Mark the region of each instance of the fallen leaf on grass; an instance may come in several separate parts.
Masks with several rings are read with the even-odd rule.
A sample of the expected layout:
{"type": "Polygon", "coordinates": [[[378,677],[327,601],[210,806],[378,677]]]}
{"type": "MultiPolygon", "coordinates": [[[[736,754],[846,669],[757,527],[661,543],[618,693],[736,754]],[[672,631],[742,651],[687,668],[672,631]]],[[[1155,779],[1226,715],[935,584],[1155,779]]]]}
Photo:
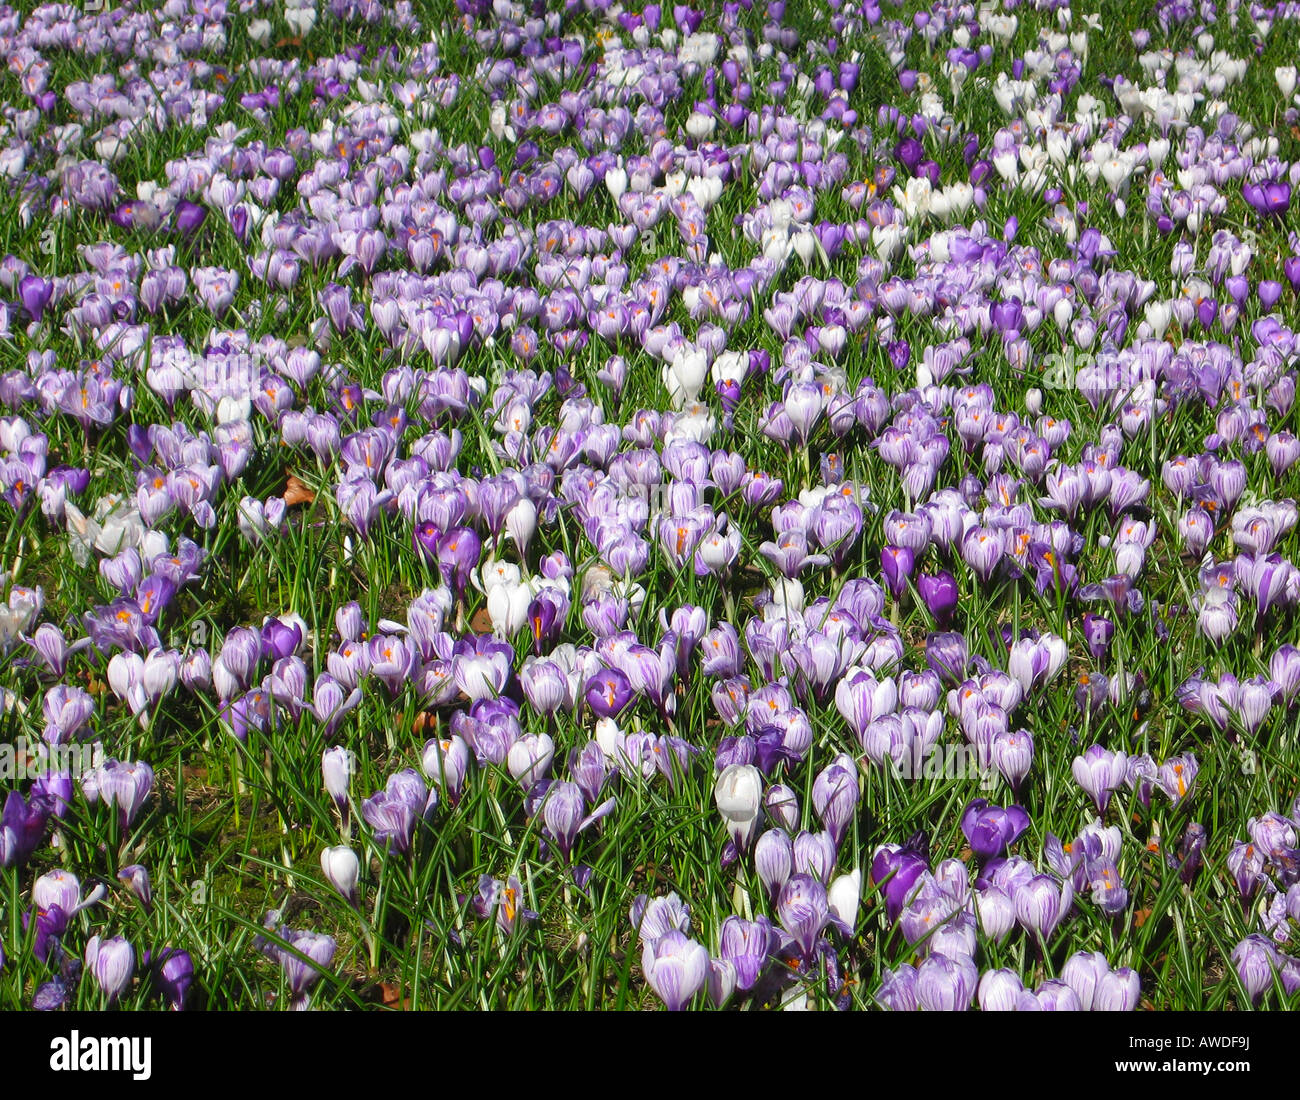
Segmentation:
{"type": "Polygon", "coordinates": [[[387,982],[381,982],[380,987],[382,1002],[385,1007],[407,1011],[411,1008],[409,1000],[403,997],[399,988],[387,982]]]}
{"type": "Polygon", "coordinates": [[[286,488],[283,495],[286,507],[298,504],[313,503],[317,495],[307,485],[294,475],[289,475],[287,481],[286,488]]]}

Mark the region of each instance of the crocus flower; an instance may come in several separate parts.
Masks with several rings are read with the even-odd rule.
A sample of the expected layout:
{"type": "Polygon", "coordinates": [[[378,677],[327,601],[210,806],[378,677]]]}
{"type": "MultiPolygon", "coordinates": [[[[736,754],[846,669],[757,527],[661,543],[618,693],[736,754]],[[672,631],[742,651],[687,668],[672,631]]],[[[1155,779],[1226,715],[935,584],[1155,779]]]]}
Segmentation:
{"type": "Polygon", "coordinates": [[[95,934],[88,940],[85,951],[85,967],[109,1003],[115,1002],[130,985],[135,969],[135,954],[131,945],[122,935],[105,939],[95,934]]]}
{"type": "Polygon", "coordinates": [[[1291,199],[1291,187],[1289,183],[1275,179],[1267,179],[1258,183],[1247,183],[1243,185],[1243,196],[1249,205],[1259,214],[1266,217],[1280,216],[1286,212],[1289,207],[1291,199]]]}
{"type": "Polygon", "coordinates": [[[812,802],[815,811],[838,848],[856,810],[860,795],[855,765],[848,757],[841,757],[819,773],[813,785],[812,802]]]}
{"type": "Polygon", "coordinates": [[[874,887],[883,888],[886,904],[886,915],[891,922],[896,921],[921,876],[928,870],[927,862],[922,854],[914,848],[895,845],[883,845],[875,851],[869,878],[874,887]]]}
{"type": "Polygon", "coordinates": [[[703,988],[709,973],[709,954],[706,948],[677,930],[671,930],[651,942],[646,942],[642,955],[642,969],[647,982],[670,1011],[680,1011],[703,988]]]}
{"type": "Polygon", "coordinates": [[[916,581],[920,596],[941,630],[947,626],[958,603],[959,594],[955,578],[946,570],[942,570],[935,575],[921,574],[916,581]]]}
{"type": "Polygon", "coordinates": [[[941,954],[931,954],[917,967],[916,994],[918,1005],[926,1011],[966,1011],[973,1001],[978,987],[979,973],[973,960],[963,956],[951,957],[941,954]]]}
{"type": "Polygon", "coordinates": [[[345,845],[324,848],[321,853],[321,864],[326,880],[354,907],[360,904],[357,889],[360,872],[360,864],[356,853],[345,845]]]}
{"type": "Polygon", "coordinates": [[[723,921],[720,932],[720,957],[734,965],[736,976],[736,987],[743,992],[750,990],[765,970],[777,941],[777,936],[769,920],[760,914],[755,921],[748,921],[733,915],[723,921]]]}
{"type": "Polygon", "coordinates": [[[504,882],[485,874],[480,877],[477,892],[472,901],[476,914],[485,919],[495,914],[496,924],[503,934],[510,935],[520,928],[522,921],[533,921],[537,919],[536,913],[523,907],[523,886],[516,877],[511,876],[504,882]]]}
{"type": "Polygon", "coordinates": [[[776,901],[776,912],[781,925],[794,940],[805,959],[811,958],[814,948],[829,917],[829,908],[826,890],[820,881],[807,874],[794,874],[782,887],[776,901]]]}
{"type": "Polygon", "coordinates": [[[1097,807],[1099,813],[1104,813],[1112,792],[1124,782],[1127,775],[1127,756],[1122,752],[1113,752],[1100,745],[1092,745],[1082,755],[1074,758],[1072,772],[1076,781],[1092,798],[1097,807]]]}
{"type": "Polygon", "coordinates": [[[739,851],[747,851],[754,841],[762,822],[762,777],[758,769],[751,764],[732,764],[724,769],[716,780],[714,794],[718,808],[724,819],[729,836],[739,851]]]}
{"type": "Polygon", "coordinates": [[[1005,809],[990,804],[984,799],[975,799],[967,807],[961,819],[961,827],[973,852],[980,858],[986,860],[1001,856],[1014,841],[1028,828],[1030,821],[1028,814],[1019,806],[1012,806],[1005,809]]]}
{"type": "Polygon", "coordinates": [[[1266,991],[1272,987],[1275,973],[1279,967],[1279,955],[1272,942],[1264,935],[1252,934],[1238,943],[1231,952],[1230,959],[1245,990],[1252,1003],[1257,1003],[1266,991]]]}
{"type": "Polygon", "coordinates": [[[136,864],[121,868],[118,873],[119,879],[141,903],[147,914],[152,908],[152,893],[149,875],[147,869],[142,865],[136,864]]]}
{"type": "Polygon", "coordinates": [[[194,977],[193,959],[187,951],[176,948],[166,948],[152,956],[150,964],[154,984],[171,1010],[180,1011],[184,1009],[194,977]]]}
{"type": "Polygon", "coordinates": [[[1069,882],[1060,885],[1049,875],[1037,875],[1016,889],[1014,897],[1017,919],[1024,929],[1048,941],[1073,904],[1073,891],[1069,882]]]}

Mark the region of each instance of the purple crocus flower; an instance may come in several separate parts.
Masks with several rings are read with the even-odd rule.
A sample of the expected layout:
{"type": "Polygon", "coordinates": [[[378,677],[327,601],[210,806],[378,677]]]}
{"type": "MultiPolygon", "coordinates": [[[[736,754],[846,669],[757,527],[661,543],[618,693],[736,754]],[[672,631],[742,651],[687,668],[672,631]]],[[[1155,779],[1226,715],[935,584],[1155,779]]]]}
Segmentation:
{"type": "Polygon", "coordinates": [[[911,548],[903,546],[885,546],[881,553],[881,565],[884,578],[895,600],[901,600],[907,589],[907,583],[915,568],[915,555],[911,548]]]}
{"type": "Polygon", "coordinates": [[[959,593],[955,578],[948,570],[942,570],[935,574],[923,574],[918,577],[916,582],[921,598],[941,629],[947,626],[959,601],[959,593]]]}
{"type": "Polygon", "coordinates": [[[115,1002],[130,985],[135,969],[135,953],[130,943],[122,935],[105,939],[98,935],[93,935],[87,943],[85,951],[85,967],[110,1004],[115,1002]]]}
{"type": "Polygon", "coordinates": [[[897,921],[919,879],[928,871],[928,862],[921,853],[912,847],[887,844],[878,848],[874,854],[870,874],[870,880],[873,886],[883,891],[886,905],[886,915],[891,923],[897,921]]]}
{"type": "Polygon", "coordinates": [[[815,878],[806,874],[794,874],[782,887],[776,901],[777,917],[785,931],[794,939],[805,960],[810,959],[829,917],[828,899],[825,886],[815,878]]]}
{"type": "Polygon", "coordinates": [[[1260,215],[1266,217],[1280,216],[1286,212],[1290,205],[1292,190],[1289,183],[1275,179],[1267,179],[1256,183],[1247,183],[1243,185],[1243,196],[1248,204],[1260,215]]]}
{"type": "Polygon", "coordinates": [[[23,307],[37,324],[42,320],[45,311],[52,299],[54,283],[38,275],[30,274],[22,279],[19,285],[19,298],[23,307]]]}
{"type": "Polygon", "coordinates": [[[190,236],[203,224],[207,216],[207,210],[201,206],[186,200],[181,200],[176,205],[174,212],[174,222],[176,230],[184,236],[190,236]]]}
{"type": "Polygon", "coordinates": [[[575,782],[559,781],[550,784],[546,789],[541,810],[545,833],[559,848],[564,859],[569,860],[577,834],[605,816],[614,808],[615,800],[611,798],[585,816],[585,800],[580,787],[575,782]]]}
{"type": "Polygon", "coordinates": [[[433,783],[443,790],[453,806],[459,801],[468,773],[470,761],[470,751],[464,739],[454,734],[447,738],[434,738],[427,741],[424,747],[422,759],[423,770],[433,783]]]}
{"type": "Polygon", "coordinates": [[[511,876],[504,882],[485,874],[480,877],[477,891],[471,903],[480,918],[487,919],[494,914],[498,928],[507,936],[512,934],[521,926],[520,921],[535,921],[539,914],[522,907],[523,887],[517,877],[511,876]]]}
{"type": "Polygon", "coordinates": [[[1091,1011],[1106,1012],[1131,1012],[1137,1008],[1140,1000],[1141,986],[1139,975],[1134,969],[1122,967],[1116,970],[1105,973],[1099,978],[1091,1007],[1091,1011]]]}
{"type": "Polygon", "coordinates": [[[328,935],[306,931],[297,931],[282,925],[274,931],[288,947],[258,937],[257,946],[263,953],[276,960],[281,967],[290,990],[295,1008],[305,1008],[307,995],[330,964],[337,948],[336,941],[328,935]]]}
{"type": "Polygon", "coordinates": [[[152,894],[150,880],[147,869],[142,865],[136,864],[119,869],[118,878],[141,903],[147,913],[152,911],[152,894]]]}
{"type": "Polygon", "coordinates": [[[966,1011],[973,1002],[979,982],[979,971],[973,960],[964,956],[951,957],[943,954],[932,953],[917,967],[916,996],[919,1007],[927,1011],[966,1011]]]}
{"type": "Polygon", "coordinates": [[[1028,814],[1019,806],[1004,808],[992,805],[986,799],[975,799],[967,807],[961,819],[961,828],[973,852],[982,860],[1000,857],[1015,840],[1028,828],[1030,821],[1028,814]]]}
{"type": "Polygon", "coordinates": [[[767,966],[777,942],[777,935],[768,918],[760,914],[755,921],[747,921],[738,916],[729,916],[723,921],[720,932],[720,958],[729,962],[734,966],[736,974],[736,987],[744,993],[753,988],[767,966]]]}
{"type": "Polygon", "coordinates": [[[964,680],[969,659],[969,652],[964,635],[954,632],[949,633],[933,633],[928,636],[926,642],[926,661],[928,666],[949,684],[959,684],[964,680]]]}
{"type": "Polygon", "coordinates": [[[154,984],[171,1010],[176,1011],[184,1010],[194,976],[193,960],[188,951],[176,948],[165,948],[151,959],[150,968],[154,984]]]}
{"type": "Polygon", "coordinates": [[[860,795],[855,766],[849,758],[842,756],[817,775],[812,792],[812,803],[815,811],[838,848],[856,811],[860,795]]]}
{"type": "MultiPolygon", "coordinates": [[[[133,824],[141,808],[151,792],[154,781],[154,772],[151,766],[142,761],[128,762],[108,760],[96,770],[93,779],[93,791],[108,805],[117,807],[121,827],[126,830],[133,824]]],[[[91,776],[89,772],[83,779],[83,788],[91,776]]]]}
{"type": "Polygon", "coordinates": [[[1052,877],[1044,874],[1035,876],[1015,889],[1014,897],[1017,921],[1030,933],[1039,936],[1045,941],[1049,940],[1060,923],[1069,912],[1073,903],[1073,889],[1069,881],[1060,884],[1052,877]]]}
{"type": "Polygon", "coordinates": [[[707,948],[674,929],[644,945],[642,957],[642,969],[648,983],[670,1011],[680,1011],[703,988],[709,973],[709,954],[707,948]]]}
{"type": "Polygon", "coordinates": [[[351,779],[356,771],[357,762],[355,754],[341,746],[336,746],[322,753],[322,773],[325,789],[340,810],[347,806],[351,779]]]}
{"type": "Polygon", "coordinates": [[[589,678],[584,690],[584,697],[594,713],[601,718],[616,717],[633,701],[633,692],[627,677],[617,669],[606,668],[589,678]]]}
{"type": "Polygon", "coordinates": [[[1264,993],[1273,986],[1275,972],[1279,969],[1279,955],[1272,942],[1264,935],[1252,934],[1238,943],[1231,952],[1230,959],[1245,990],[1252,1003],[1258,1003],[1264,993]]]}
{"type": "Polygon", "coordinates": [[[1072,773],[1076,781],[1092,798],[1097,807],[1099,813],[1104,813],[1112,792],[1123,784],[1127,776],[1128,759],[1125,753],[1111,751],[1100,745],[1093,745],[1088,748],[1083,755],[1075,757],[1072,766],[1072,773]]]}
{"type": "Polygon", "coordinates": [[[375,831],[376,841],[387,844],[389,851],[395,854],[405,854],[411,850],[416,822],[425,814],[429,801],[429,794],[418,774],[411,768],[391,775],[385,788],[362,802],[361,811],[364,819],[375,831]]]}
{"type": "Polygon", "coordinates": [[[452,588],[458,600],[464,596],[472,570],[478,565],[482,547],[481,539],[472,529],[465,527],[453,527],[446,532],[438,542],[436,554],[445,583],[452,588]]]}

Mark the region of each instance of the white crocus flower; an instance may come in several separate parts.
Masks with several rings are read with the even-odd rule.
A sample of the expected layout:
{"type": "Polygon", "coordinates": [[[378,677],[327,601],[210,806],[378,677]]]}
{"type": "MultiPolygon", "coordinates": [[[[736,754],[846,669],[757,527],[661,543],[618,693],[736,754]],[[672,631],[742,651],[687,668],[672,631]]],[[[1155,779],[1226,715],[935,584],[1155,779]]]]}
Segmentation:
{"type": "Polygon", "coordinates": [[[729,835],[738,850],[745,851],[754,840],[762,820],[762,800],[763,790],[762,775],[755,766],[747,764],[731,764],[721,772],[715,784],[715,801],[725,823],[729,835]]]}
{"type": "Polygon", "coordinates": [[[697,401],[709,369],[706,355],[703,351],[682,349],[677,352],[672,361],[663,367],[663,380],[675,408],[680,409],[697,401]]]}

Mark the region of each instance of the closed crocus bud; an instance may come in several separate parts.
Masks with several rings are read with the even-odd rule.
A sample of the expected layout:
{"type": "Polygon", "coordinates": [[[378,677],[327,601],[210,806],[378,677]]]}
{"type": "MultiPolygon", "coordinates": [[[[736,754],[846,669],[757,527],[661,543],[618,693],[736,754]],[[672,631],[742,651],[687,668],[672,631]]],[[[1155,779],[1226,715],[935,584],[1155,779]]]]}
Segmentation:
{"type": "Polygon", "coordinates": [[[875,996],[881,1006],[890,1011],[915,1011],[918,1006],[916,992],[917,970],[912,966],[904,964],[895,971],[884,970],[881,977],[881,986],[875,996]]]}
{"type": "Polygon", "coordinates": [[[1078,952],[1067,960],[1061,971],[1060,977],[1078,996],[1083,1011],[1092,1010],[1098,987],[1103,978],[1111,973],[1105,956],[1098,952],[1078,952]]]}
{"type": "Polygon", "coordinates": [[[1273,986],[1273,976],[1279,965],[1278,953],[1272,942],[1264,935],[1254,933],[1238,943],[1231,953],[1230,958],[1243,985],[1252,1003],[1257,1003],[1265,992],[1273,986]]]}
{"type": "Polygon", "coordinates": [[[450,802],[458,803],[467,775],[471,758],[470,751],[465,741],[458,734],[442,739],[434,738],[425,743],[422,759],[422,768],[432,783],[443,788],[450,802]]]}
{"type": "Polygon", "coordinates": [[[754,855],[756,871],[771,897],[775,898],[778,892],[788,880],[793,870],[793,843],[788,834],[780,829],[769,829],[758,838],[754,855]]]}
{"type": "Polygon", "coordinates": [[[1028,828],[1030,821],[1028,814],[1019,806],[1004,808],[991,805],[984,799],[976,799],[969,804],[961,819],[961,828],[976,856],[985,860],[1001,856],[1014,841],[1028,828]]]}
{"type": "Polygon", "coordinates": [[[359,905],[358,886],[360,871],[360,865],[358,857],[352,849],[346,846],[336,846],[323,849],[321,855],[321,864],[326,880],[354,907],[359,905]]]}
{"type": "Polygon", "coordinates": [[[151,792],[154,780],[154,772],[150,765],[142,761],[124,762],[109,760],[99,769],[98,784],[99,795],[108,805],[116,805],[122,828],[129,828],[134,822],[141,808],[151,792]]]}
{"type": "Polygon", "coordinates": [[[270,660],[275,661],[293,655],[303,640],[304,630],[298,621],[286,616],[285,618],[268,617],[261,629],[261,643],[263,656],[270,660]]]}
{"type": "Polygon", "coordinates": [[[1091,1005],[1091,1011],[1110,1012],[1132,1012],[1138,1007],[1141,990],[1139,975],[1131,968],[1124,967],[1114,971],[1109,971],[1100,977],[1091,1005]]]}
{"type": "Polygon", "coordinates": [[[958,684],[964,679],[967,665],[969,661],[969,651],[965,637],[961,633],[952,632],[948,633],[933,633],[928,636],[926,646],[926,664],[945,681],[951,684],[958,684]]]}
{"type": "Polygon", "coordinates": [[[940,628],[947,626],[958,603],[959,595],[955,578],[949,571],[943,570],[934,575],[922,574],[917,581],[917,586],[923,601],[940,628]]]}
{"type": "Polygon", "coordinates": [[[860,795],[857,779],[857,769],[852,760],[845,757],[846,766],[838,760],[819,773],[813,785],[812,796],[813,807],[837,847],[842,841],[846,831],[855,814],[860,795]]]}
{"type": "Polygon", "coordinates": [[[543,734],[526,735],[518,739],[510,748],[507,755],[507,767],[513,777],[527,788],[544,778],[549,771],[555,752],[555,746],[549,735],[543,734]]]}
{"type": "Polygon", "coordinates": [[[715,801],[725,823],[729,835],[738,850],[745,851],[752,845],[762,821],[762,775],[758,768],[750,764],[731,764],[720,773],[715,784],[715,801]]]}
{"type": "MultiPolygon", "coordinates": [[[[432,568],[437,565],[437,556],[438,546],[442,537],[442,531],[431,521],[425,521],[415,525],[412,538],[412,545],[418,559],[425,565],[432,568]]],[[[359,630],[355,636],[360,637],[359,630]]]]}
{"type": "Polygon", "coordinates": [[[846,937],[851,937],[856,927],[857,916],[860,903],[862,874],[858,868],[850,873],[838,876],[831,884],[827,896],[827,902],[832,921],[846,937]]]}
{"type": "Polygon", "coordinates": [[[1025,992],[1023,983],[1019,975],[1012,969],[999,969],[985,972],[981,977],[978,988],[978,1003],[982,1011],[1013,1011],[1017,1010],[1021,995],[1025,992]]]}
{"type": "Polygon", "coordinates": [[[884,893],[886,904],[886,914],[891,923],[897,920],[917,884],[918,879],[929,869],[923,856],[912,848],[889,844],[879,847],[874,855],[870,875],[870,882],[884,893]]]}
{"type": "Polygon", "coordinates": [[[329,966],[336,951],[336,941],[328,935],[305,931],[298,932],[282,927],[281,934],[307,961],[280,948],[276,953],[285,975],[296,1007],[305,1007],[306,994],[322,975],[324,968],[329,966]]]}
{"type": "Polygon", "coordinates": [[[151,965],[155,985],[170,1009],[174,1011],[183,1011],[194,976],[193,960],[188,952],[178,948],[167,948],[156,955],[151,965]]]}
{"type": "Polygon", "coordinates": [[[1034,1003],[1027,1005],[1022,997],[1020,1010],[1053,1011],[1081,1011],[1079,1000],[1074,991],[1065,983],[1056,979],[1049,979],[1041,984],[1033,993],[1025,995],[1034,1003]]]}
{"type": "Polygon", "coordinates": [[[788,832],[795,832],[799,829],[800,818],[798,798],[795,792],[787,785],[778,783],[770,786],[764,796],[764,807],[769,818],[777,825],[788,832]]]}
{"type": "Polygon", "coordinates": [[[787,881],[779,893],[776,904],[777,916],[782,926],[799,947],[805,959],[810,959],[829,917],[829,909],[826,889],[817,879],[805,874],[795,874],[787,881]]]}
{"type": "Polygon", "coordinates": [[[677,1011],[683,1008],[705,984],[709,976],[710,960],[707,949],[680,931],[672,930],[645,945],[642,957],[642,969],[648,983],[670,1011],[677,1011]]]}
{"type": "Polygon", "coordinates": [[[829,833],[802,831],[795,837],[793,845],[793,868],[795,872],[810,874],[824,884],[828,883],[836,861],[837,849],[829,833]]]}
{"type": "Polygon", "coordinates": [[[26,275],[19,284],[19,298],[22,305],[35,322],[40,322],[53,296],[54,283],[36,275],[26,275]]]}
{"type": "Polygon", "coordinates": [[[135,953],[129,942],[121,936],[104,939],[95,934],[88,941],[85,952],[85,967],[110,1003],[114,1003],[129,986],[135,970],[135,953]]]}
{"type": "Polygon", "coordinates": [[[963,957],[954,958],[933,953],[925,959],[917,969],[916,996],[919,1006],[926,1011],[968,1011],[976,992],[979,978],[978,970],[973,960],[963,957]]]}
{"type": "Polygon", "coordinates": [[[777,942],[777,936],[768,918],[761,915],[752,923],[734,915],[724,919],[720,933],[720,957],[734,965],[737,987],[742,991],[747,991],[753,987],[767,966],[772,951],[777,942]]]}
{"type": "Polygon", "coordinates": [[[1018,922],[1029,932],[1041,936],[1044,941],[1049,940],[1061,921],[1069,912],[1073,902],[1073,890],[1069,882],[1060,885],[1049,875],[1037,875],[1016,889],[1014,897],[1018,922]]]}
{"type": "Polygon", "coordinates": [[[125,867],[119,870],[118,875],[119,879],[141,903],[147,914],[152,908],[152,897],[150,880],[146,867],[137,864],[125,867]]]}
{"type": "Polygon", "coordinates": [[[340,808],[347,806],[351,778],[355,774],[357,761],[355,754],[341,746],[336,746],[322,753],[322,773],[326,790],[340,808]]]}
{"type": "Polygon", "coordinates": [[[1001,731],[996,734],[991,745],[990,754],[993,765],[1002,774],[1014,791],[1018,791],[1032,764],[1034,753],[1034,744],[1031,734],[1025,728],[1014,731],[1001,731]]]}
{"type": "Polygon", "coordinates": [[[895,600],[900,600],[907,589],[907,582],[915,569],[915,553],[910,547],[887,546],[882,549],[881,558],[882,572],[887,585],[895,600]]]}
{"type": "Polygon", "coordinates": [[[736,989],[737,975],[734,965],[725,959],[711,959],[707,983],[707,989],[710,1001],[717,1008],[722,1008],[729,1002],[736,989]]]}
{"type": "Polygon", "coordinates": [[[980,927],[988,938],[999,943],[1003,940],[1015,925],[1016,915],[1014,902],[1004,890],[996,886],[990,886],[974,894],[980,927]]]}

